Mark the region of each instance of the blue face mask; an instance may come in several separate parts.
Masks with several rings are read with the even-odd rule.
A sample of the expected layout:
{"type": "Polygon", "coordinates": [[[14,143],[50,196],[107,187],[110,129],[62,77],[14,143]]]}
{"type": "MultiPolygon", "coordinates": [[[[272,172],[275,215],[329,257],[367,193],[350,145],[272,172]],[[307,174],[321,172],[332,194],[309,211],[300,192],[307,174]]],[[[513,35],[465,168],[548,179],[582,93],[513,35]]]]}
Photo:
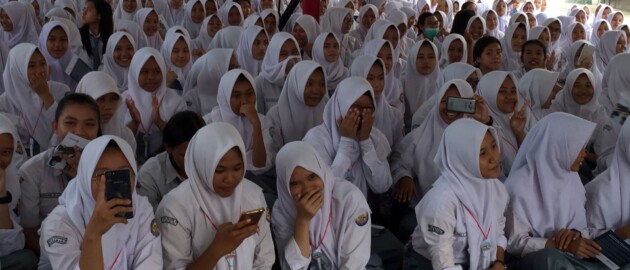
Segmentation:
{"type": "Polygon", "coordinates": [[[423,35],[428,38],[432,38],[436,37],[439,32],[439,29],[437,28],[425,28],[423,32],[423,35]]]}

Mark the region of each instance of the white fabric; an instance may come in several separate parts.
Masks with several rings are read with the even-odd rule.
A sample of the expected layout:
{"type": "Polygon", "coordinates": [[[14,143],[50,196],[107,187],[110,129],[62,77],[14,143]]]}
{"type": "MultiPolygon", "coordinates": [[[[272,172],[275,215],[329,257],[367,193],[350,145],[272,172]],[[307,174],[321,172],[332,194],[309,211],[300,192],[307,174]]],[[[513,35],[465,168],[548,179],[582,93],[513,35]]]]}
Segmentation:
{"type": "Polygon", "coordinates": [[[265,79],[272,84],[278,86],[283,85],[286,77],[286,66],[290,58],[288,58],[283,61],[279,61],[280,53],[281,48],[285,42],[290,41],[294,42],[295,48],[299,48],[298,44],[294,37],[290,34],[285,32],[279,32],[273,36],[269,43],[268,48],[262,63],[262,69],[259,75],[265,79]]]}
{"type": "Polygon", "coordinates": [[[274,140],[280,140],[280,146],[295,141],[301,140],[310,129],[322,123],[324,108],[328,99],[328,95],[326,91],[320,102],[314,107],[310,107],[305,104],[304,96],[306,87],[311,75],[318,69],[325,73],[321,65],[313,61],[303,61],[296,64],[291,70],[288,75],[279,99],[277,105],[271,108],[267,114],[272,122],[275,129],[274,140]]]}
{"type": "Polygon", "coordinates": [[[193,106],[188,105],[191,110],[196,112],[200,115],[205,115],[211,112],[213,108],[218,105],[217,99],[221,77],[229,71],[229,67],[230,59],[233,54],[234,49],[228,49],[218,48],[210,51],[197,60],[202,66],[199,72],[195,78],[195,86],[190,89],[184,94],[184,98],[188,104],[193,104],[193,106]]]}
{"type": "Polygon", "coordinates": [[[517,29],[521,27],[518,26],[524,26],[525,30],[525,40],[528,40],[528,34],[529,28],[526,24],[522,23],[510,24],[506,30],[504,38],[501,41],[501,45],[503,52],[503,56],[502,71],[512,71],[520,69],[522,65],[520,58],[521,54],[520,52],[516,52],[512,46],[512,38],[517,29]]]}
{"type": "Polygon", "coordinates": [[[227,48],[236,49],[238,46],[243,32],[243,28],[239,26],[227,26],[218,31],[213,38],[208,49],[223,48],[227,48]]]}
{"type": "Polygon", "coordinates": [[[607,20],[600,20],[599,23],[594,24],[594,28],[592,29],[589,41],[596,46],[598,46],[601,37],[598,37],[597,34],[599,28],[602,24],[606,25],[607,29],[604,31],[608,31],[611,30],[611,27],[607,20]]]}
{"type": "Polygon", "coordinates": [[[492,7],[493,10],[497,11],[498,5],[503,2],[506,6],[505,12],[503,16],[498,16],[498,29],[503,32],[505,32],[509,24],[510,18],[509,14],[510,12],[510,8],[507,4],[507,0],[494,0],[492,7]]]}
{"type": "Polygon", "coordinates": [[[587,226],[586,215],[584,207],[586,202],[585,191],[578,174],[570,169],[578,155],[583,150],[595,128],[595,123],[564,113],[552,113],[540,120],[528,134],[521,146],[519,152],[514,160],[510,174],[505,183],[511,198],[512,211],[517,218],[529,227],[530,237],[541,238],[550,238],[559,230],[563,228],[569,228],[583,231],[587,226]]]}
{"type": "Polygon", "coordinates": [[[198,35],[194,41],[201,46],[204,50],[205,51],[209,50],[210,45],[213,39],[213,37],[209,35],[207,29],[211,19],[214,17],[218,18],[217,15],[213,14],[205,18],[204,20],[201,24],[200,30],[198,35]]]}
{"type": "Polygon", "coordinates": [[[467,48],[468,48],[467,43],[464,37],[455,33],[447,35],[442,44],[439,62],[440,69],[444,69],[450,64],[448,55],[448,51],[452,42],[459,39],[462,43],[463,48],[463,52],[462,57],[459,62],[466,63],[468,59],[468,55],[467,48]]]}
{"type": "Polygon", "coordinates": [[[6,42],[9,48],[12,48],[19,44],[24,42],[36,44],[38,37],[38,32],[36,26],[36,20],[34,12],[32,12],[32,7],[26,4],[17,2],[10,2],[1,6],[0,9],[4,10],[14,26],[11,32],[6,32],[2,29],[0,29],[0,35],[5,43],[6,42]]]}
{"type": "Polygon", "coordinates": [[[258,35],[263,34],[267,35],[264,29],[259,26],[254,25],[245,29],[239,43],[238,49],[237,47],[236,52],[236,56],[239,63],[239,67],[249,72],[253,77],[257,77],[261,71],[262,60],[256,60],[252,54],[252,50],[254,46],[254,43],[258,35]]]}
{"type": "Polygon", "coordinates": [[[496,29],[486,29],[486,33],[498,39],[501,39],[505,35],[504,32],[500,31],[499,28],[499,22],[498,24],[499,17],[495,10],[489,9],[484,12],[483,11],[482,17],[486,22],[487,20],[488,15],[491,11],[496,16],[497,20],[497,24],[495,28],[496,29]]]}
{"type": "Polygon", "coordinates": [[[387,100],[387,102],[404,113],[405,109],[404,99],[402,85],[401,80],[398,79],[394,71],[394,67],[397,63],[397,57],[394,55],[395,51],[389,41],[379,38],[370,41],[364,44],[362,51],[364,55],[368,55],[378,57],[379,52],[384,46],[388,46],[392,52],[392,57],[393,65],[389,71],[386,70],[385,85],[383,92],[387,100]]]}
{"type": "MultiPolygon", "coordinates": [[[[567,53],[567,60],[563,69],[559,76],[560,80],[566,80],[568,74],[576,68],[575,63],[575,59],[578,52],[582,53],[583,49],[579,50],[584,47],[582,46],[587,46],[594,47],[589,41],[579,40],[574,43],[568,48],[567,53]]],[[[598,82],[601,81],[602,74],[600,73],[604,71],[599,70],[596,63],[596,56],[594,52],[591,57],[592,63],[590,70],[593,74],[598,82]]]]}
{"type": "Polygon", "coordinates": [[[434,95],[437,89],[436,85],[438,80],[438,76],[440,72],[440,68],[438,65],[438,59],[439,53],[437,48],[430,40],[423,40],[416,43],[409,52],[409,59],[406,64],[403,75],[404,79],[403,90],[406,105],[405,112],[410,115],[412,115],[419,109],[421,105],[428,101],[430,97],[434,95]],[[417,68],[418,66],[416,63],[421,47],[427,45],[432,49],[435,60],[435,65],[433,71],[427,75],[422,75],[417,68]]]}
{"type": "Polygon", "coordinates": [[[330,92],[334,91],[339,83],[343,80],[349,76],[349,71],[347,67],[345,67],[343,62],[341,58],[341,45],[338,50],[339,53],[338,58],[333,62],[329,62],[326,58],[324,49],[325,41],[328,37],[334,38],[338,45],[340,45],[338,40],[336,36],[332,33],[328,32],[323,32],[318,36],[313,44],[313,48],[312,52],[313,60],[319,64],[324,68],[328,91],[330,92]]]}
{"type": "Polygon", "coordinates": [[[330,269],[364,269],[370,257],[370,228],[371,222],[359,225],[357,219],[361,214],[369,214],[369,208],[365,199],[357,188],[334,175],[330,168],[311,145],[305,142],[293,142],[286,145],[279,153],[277,158],[278,192],[278,199],[274,205],[272,219],[279,247],[280,258],[283,269],[308,269],[311,259],[292,252],[296,243],[293,238],[295,221],[297,217],[297,210],[290,189],[291,176],[296,167],[300,167],[315,173],[323,183],[322,197],[324,203],[309,222],[309,238],[311,245],[317,245],[321,243],[321,251],[326,258],[330,259],[331,263],[330,269]]]}
{"type": "Polygon", "coordinates": [[[523,75],[518,84],[517,88],[518,88],[522,97],[524,97],[529,103],[529,108],[531,112],[531,119],[528,120],[533,124],[537,122],[551,112],[550,108],[542,108],[543,105],[547,100],[556,84],[559,74],[559,73],[542,69],[533,69],[523,75]]]}
{"type": "Polygon", "coordinates": [[[82,13],[79,9],[76,4],[78,4],[73,0],[56,0],[54,4],[54,7],[56,7],[64,9],[71,9],[74,14],[75,15],[69,14],[74,17],[73,18],[72,20],[76,27],[82,25],[82,13]]]}
{"type": "Polygon", "coordinates": [[[77,85],[76,92],[87,94],[96,100],[108,94],[113,93],[119,96],[119,101],[117,106],[114,110],[111,119],[105,124],[101,118],[101,130],[103,135],[113,135],[121,138],[127,142],[135,153],[136,145],[135,137],[132,132],[124,123],[124,119],[120,109],[122,106],[126,106],[114,79],[107,73],[100,71],[96,71],[86,74],[77,85]]]}
{"type": "MultiPolygon", "coordinates": [[[[152,8],[142,8],[137,11],[134,17],[134,21],[140,26],[140,29],[144,29],[144,25],[147,18],[150,13],[153,12],[157,15],[158,13],[152,8]]],[[[143,30],[142,34],[143,33],[147,40],[147,44],[146,45],[155,49],[158,50],[162,47],[163,40],[161,36],[157,30],[152,36],[147,36],[143,30]]]]}
{"type": "Polygon", "coordinates": [[[271,37],[273,37],[278,30],[278,26],[280,22],[280,18],[277,11],[274,9],[266,9],[261,12],[260,13],[260,17],[263,21],[263,26],[264,24],[267,31],[267,34],[271,37]],[[275,17],[276,25],[272,32],[270,32],[267,28],[268,26],[266,25],[265,24],[265,19],[270,16],[274,16],[275,17]]]}
{"type": "Polygon", "coordinates": [[[241,26],[243,21],[244,21],[243,14],[241,6],[238,3],[230,1],[222,5],[217,12],[217,14],[219,17],[224,27],[233,26],[241,26]],[[237,9],[240,14],[241,19],[239,25],[231,25],[230,26],[228,16],[229,18],[229,14],[230,10],[234,7],[237,9]]]}
{"type": "Polygon", "coordinates": [[[121,31],[112,34],[109,39],[107,45],[103,63],[103,71],[110,75],[116,82],[116,86],[121,92],[125,92],[127,89],[127,75],[129,71],[129,67],[123,67],[117,64],[114,58],[114,54],[116,47],[123,37],[127,38],[131,44],[134,48],[134,52],[137,47],[133,38],[129,33],[121,31]]]}
{"type": "Polygon", "coordinates": [[[115,31],[121,31],[129,33],[133,38],[136,50],[149,46],[149,43],[147,38],[143,31],[142,27],[134,21],[130,20],[124,20],[123,19],[115,21],[115,31]]]}
{"type": "Polygon", "coordinates": [[[351,31],[350,34],[351,35],[356,38],[361,42],[364,42],[366,36],[369,29],[364,26],[362,22],[363,18],[366,14],[368,11],[372,11],[376,19],[377,18],[379,13],[378,10],[376,6],[369,4],[365,4],[367,5],[362,6],[360,10],[359,15],[357,20],[358,26],[356,29],[351,31]]]}
{"type": "Polygon", "coordinates": [[[606,108],[608,112],[612,112],[617,104],[617,103],[626,104],[624,105],[630,104],[630,94],[627,93],[630,86],[630,76],[626,71],[628,63],[630,63],[630,54],[624,53],[614,56],[611,60],[604,74],[602,81],[603,88],[602,89],[602,96],[600,97],[602,105],[606,108]]]}
{"type": "Polygon", "coordinates": [[[123,6],[125,1],[121,0],[120,0],[116,6],[116,7],[113,13],[113,19],[115,20],[122,19],[129,20],[133,20],[135,14],[137,10],[141,9],[143,7],[142,2],[141,0],[135,0],[137,7],[136,5],[136,10],[135,10],[131,13],[124,10],[123,6]]]}
{"type": "MultiPolygon", "coordinates": [[[[131,167],[134,176],[137,172],[137,167],[133,152],[127,143],[119,137],[106,135],[98,138],[89,143],[84,150],[91,155],[83,155],[79,163],[77,175],[68,185],[59,199],[59,204],[42,224],[40,243],[42,247],[42,261],[48,259],[53,269],[78,269],[81,252],[82,239],[92,216],[96,202],[92,195],[92,178],[98,163],[107,146],[111,142],[116,142],[131,167]],[[59,234],[63,229],[67,232],[61,235],[70,237],[64,245],[56,245],[46,244],[46,241],[59,234]],[[78,235],[71,235],[76,231],[78,235]]],[[[132,196],[132,203],[134,218],[127,220],[127,224],[118,223],[113,225],[101,238],[104,266],[117,269],[162,268],[160,237],[151,234],[151,222],[154,216],[151,207],[146,198],[138,195],[134,189],[132,196]]]]}
{"type": "Polygon", "coordinates": [[[177,75],[177,79],[183,82],[192,66],[193,57],[192,56],[192,49],[190,39],[185,35],[181,34],[177,32],[171,32],[166,37],[164,42],[161,47],[160,51],[165,62],[167,70],[174,71],[177,75]],[[183,39],[186,44],[188,48],[189,60],[187,64],[183,67],[177,67],[171,60],[172,52],[177,41],[181,40],[179,39],[183,39]]]}
{"type": "Polygon", "coordinates": [[[77,51],[74,50],[72,43],[73,41],[66,24],[59,21],[50,21],[44,25],[39,40],[39,50],[44,56],[50,67],[50,72],[49,79],[58,82],[65,84],[72,89],[74,89],[77,83],[70,76],[65,73],[66,68],[73,56],[73,54],[78,55],[77,51]],[[57,28],[58,26],[66,33],[68,40],[68,46],[66,51],[62,57],[58,59],[54,58],[48,50],[47,45],[48,37],[53,29],[57,28]]]}
{"type": "Polygon", "coordinates": [[[552,105],[552,111],[557,112],[563,112],[568,113],[598,124],[603,124],[603,119],[609,117],[601,110],[603,109],[599,103],[598,98],[600,95],[600,89],[598,88],[593,75],[589,70],[582,68],[578,68],[570,72],[568,76],[563,89],[556,97],[552,105]],[[593,88],[593,97],[587,104],[581,105],[577,104],[573,98],[572,94],[574,85],[579,76],[586,75],[588,79],[591,83],[593,88]]]}
{"type": "Polygon", "coordinates": [[[204,1],[199,0],[196,0],[192,1],[188,1],[185,5],[185,13],[184,24],[183,26],[187,29],[191,36],[192,37],[197,37],[202,29],[201,29],[203,24],[201,23],[195,23],[192,18],[192,11],[195,4],[197,3],[201,4],[205,15],[205,8],[204,1]]]}
{"type": "Polygon", "coordinates": [[[601,40],[596,47],[596,60],[598,60],[593,63],[595,64],[596,62],[598,70],[605,71],[609,63],[613,57],[617,54],[616,49],[617,43],[622,35],[627,42],[627,39],[625,31],[619,30],[606,31],[603,36],[602,34],[601,40]]]}

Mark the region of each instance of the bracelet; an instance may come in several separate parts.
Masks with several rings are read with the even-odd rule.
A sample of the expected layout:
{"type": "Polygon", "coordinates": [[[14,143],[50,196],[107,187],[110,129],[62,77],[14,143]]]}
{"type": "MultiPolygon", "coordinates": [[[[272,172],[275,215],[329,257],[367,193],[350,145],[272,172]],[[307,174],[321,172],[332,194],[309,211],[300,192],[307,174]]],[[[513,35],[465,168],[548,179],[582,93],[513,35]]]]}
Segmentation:
{"type": "Polygon", "coordinates": [[[498,263],[499,264],[500,264],[505,268],[503,269],[508,269],[507,265],[506,264],[503,260],[498,259],[494,261],[493,261],[491,265],[490,264],[490,268],[494,267],[494,265],[498,263]]]}
{"type": "Polygon", "coordinates": [[[0,204],[9,204],[12,200],[12,196],[10,192],[8,190],[7,192],[7,196],[4,197],[0,197],[0,204]]]}

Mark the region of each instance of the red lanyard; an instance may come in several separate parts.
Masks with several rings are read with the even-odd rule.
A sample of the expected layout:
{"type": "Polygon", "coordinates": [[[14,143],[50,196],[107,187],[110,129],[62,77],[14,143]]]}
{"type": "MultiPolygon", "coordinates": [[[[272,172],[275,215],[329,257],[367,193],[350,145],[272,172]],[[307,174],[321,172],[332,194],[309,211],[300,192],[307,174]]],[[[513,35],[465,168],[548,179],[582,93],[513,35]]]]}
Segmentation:
{"type": "Polygon", "coordinates": [[[312,248],[312,250],[318,250],[319,248],[323,243],[323,242],[328,230],[330,222],[331,222],[332,210],[332,206],[331,206],[329,215],[326,227],[324,233],[319,241],[319,242],[316,246],[311,243],[310,244],[312,248]]]}
{"type": "MultiPolygon", "coordinates": [[[[154,123],[152,122],[151,121],[148,127],[149,128],[145,128],[141,120],[139,124],[140,128],[141,128],[145,135],[149,135],[149,131],[154,123]]],[[[159,109],[163,100],[166,95],[164,95],[160,100],[158,104],[158,112],[159,114],[159,109]]]]}
{"type": "Polygon", "coordinates": [[[504,141],[516,151],[518,151],[518,147],[517,147],[513,144],[511,143],[509,139],[508,139],[503,136],[501,136],[501,139],[504,141]]]}
{"type": "Polygon", "coordinates": [[[115,260],[114,260],[109,268],[110,270],[113,269],[113,268],[117,261],[121,253],[124,249],[124,247],[122,247],[119,251],[115,258],[115,260]]]}
{"type": "MultiPolygon", "coordinates": [[[[34,134],[38,125],[38,124],[44,108],[45,107],[44,104],[42,104],[37,118],[34,126],[32,132],[27,125],[25,125],[27,132],[31,138],[34,138],[34,134]]],[[[26,120],[23,115],[24,114],[20,113],[20,116],[25,123],[26,124],[26,120]]]]}
{"type": "Polygon", "coordinates": [[[483,237],[484,237],[484,241],[488,239],[490,231],[492,227],[492,225],[491,224],[487,231],[488,232],[484,232],[480,224],[476,218],[472,213],[469,208],[462,204],[467,211],[476,223],[477,226],[481,232],[483,237]]]}
{"type": "Polygon", "coordinates": [[[214,231],[218,231],[218,227],[214,224],[209,216],[209,215],[206,214],[200,206],[200,208],[201,212],[203,213],[207,220],[213,227],[216,230],[214,231]]]}

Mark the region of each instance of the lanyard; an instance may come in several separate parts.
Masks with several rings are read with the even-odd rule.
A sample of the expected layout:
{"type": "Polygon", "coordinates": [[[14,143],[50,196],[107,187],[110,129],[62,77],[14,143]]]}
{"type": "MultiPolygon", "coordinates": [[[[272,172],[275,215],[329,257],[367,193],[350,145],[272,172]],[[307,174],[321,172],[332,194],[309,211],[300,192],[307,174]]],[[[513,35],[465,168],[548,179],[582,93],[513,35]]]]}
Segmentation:
{"type": "Polygon", "coordinates": [[[320,239],[318,244],[316,245],[312,245],[314,244],[310,243],[312,249],[314,250],[318,250],[323,243],[324,239],[326,235],[331,221],[332,211],[332,206],[331,206],[329,215],[327,223],[325,229],[324,233],[320,239]]]}
{"type": "MultiPolygon", "coordinates": [[[[227,262],[229,270],[233,270],[235,265],[236,256],[236,252],[234,251],[232,251],[224,256],[227,262]]],[[[215,230],[216,231],[218,231],[218,227],[214,224],[211,218],[200,208],[200,209],[206,218],[207,220],[212,226],[215,230]]]]}
{"type": "MultiPolygon", "coordinates": [[[[152,120],[146,129],[143,124],[142,119],[140,120],[139,126],[144,133],[145,135],[149,135],[149,131],[153,125],[154,123],[153,124],[152,120]]],[[[159,109],[163,100],[166,95],[164,95],[160,100],[158,104],[158,112],[159,114],[159,109]]]]}
{"type": "Polygon", "coordinates": [[[114,261],[112,263],[109,268],[110,270],[113,269],[113,268],[115,265],[123,250],[124,250],[124,245],[119,251],[116,256],[114,261]]]}
{"type": "Polygon", "coordinates": [[[480,224],[476,218],[472,213],[468,207],[462,204],[469,214],[473,219],[475,221],[477,226],[481,232],[483,237],[484,237],[484,241],[488,239],[490,231],[491,231],[492,225],[490,226],[486,232],[484,232],[480,224]]]}
{"type": "Polygon", "coordinates": [[[23,113],[20,113],[20,116],[25,123],[25,127],[27,132],[31,138],[34,138],[34,134],[36,130],[40,119],[44,108],[45,107],[43,103],[42,104],[40,110],[36,119],[36,121],[33,127],[32,132],[30,129],[24,117],[23,113]]]}

